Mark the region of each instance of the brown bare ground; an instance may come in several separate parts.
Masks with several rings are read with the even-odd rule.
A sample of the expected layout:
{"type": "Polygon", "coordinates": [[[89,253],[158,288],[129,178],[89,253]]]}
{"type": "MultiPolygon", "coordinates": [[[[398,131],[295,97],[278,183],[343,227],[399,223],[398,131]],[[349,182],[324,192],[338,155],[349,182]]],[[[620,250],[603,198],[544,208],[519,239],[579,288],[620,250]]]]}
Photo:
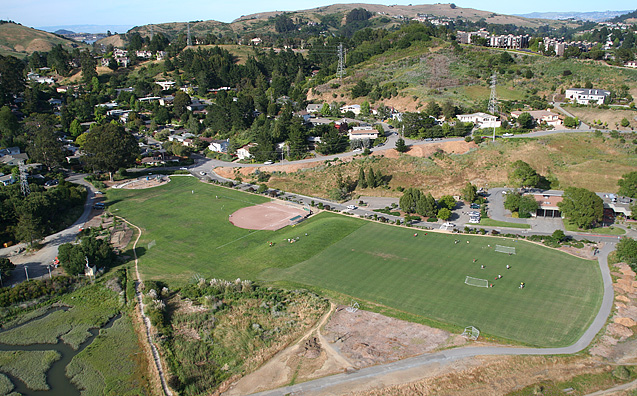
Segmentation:
{"type": "MultiPolygon", "coordinates": [[[[422,375],[425,379],[405,384],[380,386],[372,390],[343,392],[342,394],[354,396],[450,395],[502,395],[544,381],[564,381],[581,374],[598,373],[611,368],[607,365],[603,365],[590,358],[535,357],[479,357],[450,363],[422,375]]],[[[392,382],[389,377],[385,382],[392,382]]]]}
{"type": "Polygon", "coordinates": [[[566,110],[573,114],[592,127],[596,127],[591,123],[596,120],[600,120],[608,124],[608,129],[626,130],[630,130],[637,127],[637,121],[633,118],[637,115],[634,110],[604,109],[584,107],[570,107],[566,110]],[[619,124],[624,117],[631,122],[629,127],[623,127],[619,124]]]}

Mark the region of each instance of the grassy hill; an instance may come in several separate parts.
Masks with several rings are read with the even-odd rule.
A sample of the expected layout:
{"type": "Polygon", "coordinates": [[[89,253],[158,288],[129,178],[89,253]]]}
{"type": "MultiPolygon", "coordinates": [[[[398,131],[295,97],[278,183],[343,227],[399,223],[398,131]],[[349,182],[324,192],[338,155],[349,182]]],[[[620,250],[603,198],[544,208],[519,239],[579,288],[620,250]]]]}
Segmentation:
{"type": "MultiPolygon", "coordinates": [[[[553,27],[566,26],[569,22],[526,18],[518,16],[500,14],[488,11],[457,7],[449,4],[395,5],[389,6],[377,4],[351,3],[353,4],[337,4],[304,10],[292,11],[275,11],[259,13],[242,16],[231,23],[225,23],[212,20],[190,22],[190,30],[194,35],[202,37],[209,33],[216,34],[261,34],[274,31],[274,23],[271,18],[284,12],[294,19],[298,18],[305,21],[319,22],[321,18],[330,15],[336,16],[342,23],[348,12],[356,8],[363,8],[375,14],[373,18],[376,26],[388,28],[400,24],[403,17],[413,18],[420,14],[425,14],[451,18],[462,18],[474,22],[484,19],[487,23],[498,24],[513,24],[518,26],[535,28],[548,25],[553,27]]],[[[185,34],[187,29],[186,22],[173,22],[153,25],[153,32],[161,32],[172,38],[180,34],[185,34]]],[[[150,24],[133,28],[128,32],[138,32],[145,37],[150,35],[150,24]]]]}
{"type": "Polygon", "coordinates": [[[452,154],[436,153],[439,149],[450,152],[450,145],[431,145],[414,148],[406,155],[398,156],[394,149],[379,153],[385,157],[376,156],[359,158],[349,162],[338,163],[329,167],[319,164],[313,168],[298,170],[291,169],[271,175],[268,186],[311,196],[329,197],[330,190],[334,188],[336,174],[340,172],[343,177],[351,177],[356,180],[360,167],[371,168],[391,177],[390,189],[357,189],[353,195],[395,196],[399,198],[402,194],[397,188],[416,187],[437,197],[447,194],[457,195],[468,180],[481,187],[493,187],[506,185],[510,168],[509,164],[519,160],[527,162],[541,174],[559,182],[555,187],[583,187],[595,191],[616,192],[619,177],[637,168],[636,145],[633,140],[637,135],[626,135],[624,141],[607,137],[596,137],[592,133],[562,134],[532,139],[517,139],[497,140],[495,144],[484,144],[477,149],[469,143],[457,152],[466,154],[452,154]]]}
{"type": "Polygon", "coordinates": [[[23,57],[36,51],[49,51],[55,46],[59,44],[68,49],[81,46],[83,45],[74,41],[63,38],[54,34],[13,23],[4,23],[0,25],[0,55],[10,55],[18,57],[23,57]]]}

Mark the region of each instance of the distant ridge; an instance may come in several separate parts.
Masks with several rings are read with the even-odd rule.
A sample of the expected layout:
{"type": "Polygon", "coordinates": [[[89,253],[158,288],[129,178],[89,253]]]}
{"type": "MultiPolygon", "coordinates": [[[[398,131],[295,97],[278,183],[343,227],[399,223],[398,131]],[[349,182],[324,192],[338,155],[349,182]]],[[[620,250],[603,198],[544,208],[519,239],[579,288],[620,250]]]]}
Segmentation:
{"type": "Polygon", "coordinates": [[[60,25],[58,26],[51,26],[37,27],[37,29],[49,32],[57,33],[58,30],[67,30],[73,33],[105,33],[110,30],[112,33],[116,32],[121,33],[125,33],[134,26],[132,25],[60,25]]]}
{"type": "Polygon", "coordinates": [[[604,11],[582,12],[536,12],[524,14],[515,14],[515,15],[527,18],[537,18],[555,20],[561,20],[572,19],[577,20],[599,22],[604,21],[623,15],[632,11],[631,9],[626,11],[604,11]]]}

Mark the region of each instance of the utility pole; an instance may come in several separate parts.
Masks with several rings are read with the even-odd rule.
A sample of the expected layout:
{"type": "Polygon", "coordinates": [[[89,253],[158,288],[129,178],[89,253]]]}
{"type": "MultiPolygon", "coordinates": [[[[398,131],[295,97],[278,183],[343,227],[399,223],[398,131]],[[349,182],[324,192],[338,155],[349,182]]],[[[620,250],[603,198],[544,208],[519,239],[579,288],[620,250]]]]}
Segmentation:
{"type": "Polygon", "coordinates": [[[340,43],[338,47],[338,61],[337,76],[340,80],[341,84],[345,73],[345,54],[342,43],[340,43]]]}
{"type": "Polygon", "coordinates": [[[28,268],[25,264],[24,270],[25,269],[26,279],[28,282],[29,278],[28,271],[28,268]]]}
{"type": "MultiPolygon", "coordinates": [[[[489,106],[488,111],[497,118],[498,107],[497,106],[497,98],[496,93],[497,77],[495,71],[491,78],[491,92],[489,102],[489,106]]],[[[495,141],[496,133],[496,128],[494,123],[493,132],[493,141],[495,141]]]]}
{"type": "Polygon", "coordinates": [[[150,39],[152,42],[154,35],[154,31],[152,23],[150,26],[150,39]]]}
{"type": "Polygon", "coordinates": [[[26,171],[26,166],[24,165],[19,165],[19,173],[21,189],[22,194],[26,197],[30,194],[30,188],[28,184],[27,176],[26,171]]]}

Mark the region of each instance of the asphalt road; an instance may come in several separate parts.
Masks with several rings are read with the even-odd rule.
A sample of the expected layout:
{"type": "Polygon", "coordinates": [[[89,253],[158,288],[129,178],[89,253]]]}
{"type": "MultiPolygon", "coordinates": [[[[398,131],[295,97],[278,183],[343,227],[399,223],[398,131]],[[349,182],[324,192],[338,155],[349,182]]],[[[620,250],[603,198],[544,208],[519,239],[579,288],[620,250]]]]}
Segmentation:
{"type": "Polygon", "coordinates": [[[32,253],[15,255],[16,252],[26,248],[26,244],[22,243],[6,248],[0,249],[0,257],[8,257],[17,267],[8,281],[3,283],[5,287],[14,284],[19,283],[25,280],[28,272],[29,279],[41,278],[49,276],[48,268],[57,255],[59,245],[65,243],[71,242],[75,240],[79,232],[79,227],[85,223],[89,218],[95,197],[95,190],[93,186],[84,180],[85,174],[76,174],[66,179],[73,183],[84,185],[87,189],[87,198],[84,207],[84,211],[78,220],[66,229],[54,234],[48,236],[42,241],[43,247],[32,253]]]}
{"type": "Polygon", "coordinates": [[[607,261],[607,256],[614,248],[614,243],[609,243],[602,248],[598,257],[599,265],[604,285],[604,290],[601,308],[592,323],[580,339],[572,345],[560,348],[526,348],[497,346],[487,347],[464,347],[431,354],[426,354],[386,364],[364,368],[353,372],[334,375],[294,385],[253,394],[260,396],[283,395],[310,395],[314,393],[331,394],[337,394],[349,384],[363,384],[377,377],[388,375],[398,375],[403,371],[437,365],[444,365],[463,358],[488,355],[560,355],[577,353],[587,347],[602,328],[611,312],[614,296],[610,272],[607,261]]]}

